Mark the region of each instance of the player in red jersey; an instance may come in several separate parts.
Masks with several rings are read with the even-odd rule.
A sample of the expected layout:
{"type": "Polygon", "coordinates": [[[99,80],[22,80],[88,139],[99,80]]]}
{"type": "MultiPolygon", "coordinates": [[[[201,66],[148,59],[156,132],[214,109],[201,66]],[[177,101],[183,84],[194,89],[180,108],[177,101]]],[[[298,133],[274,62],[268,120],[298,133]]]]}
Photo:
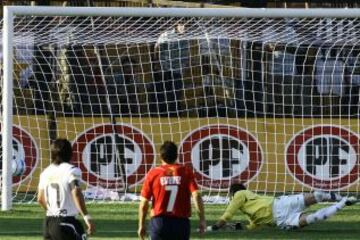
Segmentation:
{"type": "Polygon", "coordinates": [[[180,240],[189,239],[190,235],[190,223],[189,218],[191,215],[191,195],[194,200],[195,206],[200,220],[199,225],[200,234],[204,232],[206,228],[203,203],[201,195],[198,191],[198,187],[195,180],[194,175],[191,169],[176,162],[177,158],[177,148],[176,144],[170,141],[166,141],[160,148],[160,154],[162,165],[150,170],[146,177],[141,193],[141,200],[139,208],[139,219],[138,234],[140,239],[144,239],[146,230],[145,227],[145,221],[149,206],[149,201],[152,201],[150,228],[150,235],[152,240],[167,239],[180,240]]]}

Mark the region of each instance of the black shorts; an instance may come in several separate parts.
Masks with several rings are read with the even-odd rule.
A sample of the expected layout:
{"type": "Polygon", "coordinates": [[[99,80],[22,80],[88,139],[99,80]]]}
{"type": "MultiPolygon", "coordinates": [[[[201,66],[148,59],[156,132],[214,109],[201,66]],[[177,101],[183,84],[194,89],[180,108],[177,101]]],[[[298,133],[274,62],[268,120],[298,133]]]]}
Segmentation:
{"type": "Polygon", "coordinates": [[[187,218],[180,218],[164,216],[159,216],[151,218],[150,225],[150,232],[151,240],[188,240],[190,237],[190,220],[187,218]]]}
{"type": "Polygon", "coordinates": [[[44,240],[87,240],[86,235],[83,227],[79,220],[78,220],[74,217],[56,217],[49,216],[45,218],[44,225],[44,240]]]}

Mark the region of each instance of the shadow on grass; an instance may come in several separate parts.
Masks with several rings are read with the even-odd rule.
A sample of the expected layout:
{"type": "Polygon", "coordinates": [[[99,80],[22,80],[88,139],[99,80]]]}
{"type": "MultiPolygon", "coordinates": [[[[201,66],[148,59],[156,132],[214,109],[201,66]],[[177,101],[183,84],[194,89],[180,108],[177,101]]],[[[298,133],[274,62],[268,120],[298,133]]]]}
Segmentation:
{"type": "MultiPolygon", "coordinates": [[[[345,209],[332,218],[324,222],[312,225],[300,230],[285,231],[280,229],[267,227],[258,229],[252,231],[242,230],[244,231],[228,232],[223,231],[215,232],[210,232],[201,238],[196,231],[199,222],[195,216],[191,219],[192,227],[192,232],[191,239],[215,239],[219,240],[226,239],[306,239],[310,240],[315,239],[360,239],[360,229],[359,227],[360,217],[357,213],[360,209],[360,205],[345,209]]],[[[107,239],[111,240],[120,239],[137,239],[137,205],[117,205],[97,205],[88,207],[93,215],[97,229],[97,233],[90,239],[97,240],[103,240],[107,239]]],[[[17,206],[16,210],[4,213],[0,213],[0,239],[11,239],[16,240],[27,239],[41,239],[42,231],[42,224],[44,213],[37,205],[32,206],[17,206]]],[[[206,216],[208,220],[208,225],[213,224],[222,213],[224,206],[207,206],[206,216]]],[[[233,221],[243,221],[245,217],[241,216],[233,221]]]]}
{"type": "MultiPolygon", "coordinates": [[[[296,230],[286,231],[274,228],[267,227],[250,231],[245,230],[241,231],[225,232],[226,231],[210,232],[202,237],[196,232],[197,225],[197,221],[192,221],[192,232],[191,239],[275,239],[359,239],[360,233],[360,229],[358,226],[358,222],[342,222],[336,221],[319,223],[300,230],[296,230]]],[[[42,219],[39,218],[35,219],[22,218],[10,219],[1,218],[0,221],[0,239],[4,239],[2,236],[24,237],[40,239],[42,230],[42,219]]],[[[137,220],[113,220],[100,219],[96,220],[97,232],[93,239],[136,239],[137,220]]]]}
{"type": "MultiPolygon", "coordinates": [[[[198,234],[194,233],[192,235],[192,239],[307,239],[311,240],[316,239],[332,239],[336,240],[341,239],[359,239],[360,233],[359,223],[357,221],[351,222],[342,222],[338,221],[326,222],[326,221],[321,223],[306,227],[302,229],[292,230],[287,231],[276,228],[269,227],[265,227],[253,230],[228,231],[208,232],[205,236],[201,238],[198,234]]],[[[193,228],[194,230],[196,225],[194,225],[193,228]]]]}

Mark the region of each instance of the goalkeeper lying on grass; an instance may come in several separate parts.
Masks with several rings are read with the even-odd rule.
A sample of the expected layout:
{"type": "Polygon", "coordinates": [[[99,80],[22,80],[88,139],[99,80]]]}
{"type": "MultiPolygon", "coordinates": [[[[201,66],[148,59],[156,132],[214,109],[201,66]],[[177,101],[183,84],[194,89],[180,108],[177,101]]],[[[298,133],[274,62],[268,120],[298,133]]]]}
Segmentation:
{"type": "Polygon", "coordinates": [[[230,224],[228,223],[236,213],[239,210],[248,217],[249,223],[246,227],[248,229],[253,229],[259,226],[265,225],[272,226],[276,226],[282,229],[288,229],[301,228],[305,226],[316,222],[325,220],[347,205],[352,205],[358,200],[354,197],[341,197],[339,194],[316,191],[313,193],[308,193],[277,197],[271,197],[258,195],[246,189],[245,185],[239,184],[233,184],[230,188],[230,192],[232,199],[225,212],[220,218],[217,223],[211,226],[208,226],[207,231],[215,231],[224,228],[236,230],[242,229],[241,224],[230,224]],[[323,208],[311,214],[303,214],[304,209],[314,204],[325,201],[336,201],[336,203],[328,207],[323,208]]]}

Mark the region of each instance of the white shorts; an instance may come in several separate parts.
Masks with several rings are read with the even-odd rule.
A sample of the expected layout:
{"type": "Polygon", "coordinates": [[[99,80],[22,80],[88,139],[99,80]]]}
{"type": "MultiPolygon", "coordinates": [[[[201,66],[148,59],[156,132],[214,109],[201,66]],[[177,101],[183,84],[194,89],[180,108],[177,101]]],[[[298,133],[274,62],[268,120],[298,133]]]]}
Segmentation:
{"type": "Polygon", "coordinates": [[[296,194],[298,195],[283,196],[276,198],[275,198],[273,206],[273,212],[274,220],[277,226],[282,229],[291,229],[299,227],[299,220],[302,213],[305,208],[304,195],[302,194],[296,194]]]}

